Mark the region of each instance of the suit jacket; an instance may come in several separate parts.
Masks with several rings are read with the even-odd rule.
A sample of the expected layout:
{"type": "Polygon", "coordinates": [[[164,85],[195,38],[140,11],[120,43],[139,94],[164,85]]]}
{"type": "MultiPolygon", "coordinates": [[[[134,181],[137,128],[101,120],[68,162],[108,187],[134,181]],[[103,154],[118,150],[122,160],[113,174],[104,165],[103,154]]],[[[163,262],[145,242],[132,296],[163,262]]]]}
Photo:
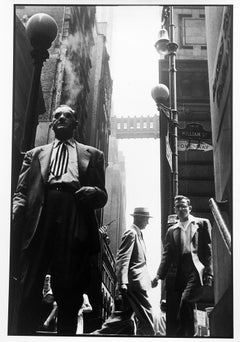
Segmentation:
{"type": "Polygon", "coordinates": [[[124,234],[122,238],[121,244],[119,248],[116,260],[116,269],[118,284],[127,284],[131,287],[137,289],[148,290],[151,286],[151,282],[150,277],[148,273],[146,262],[145,245],[140,235],[140,229],[136,225],[132,225],[124,234]]]}
{"type": "MultiPolygon", "coordinates": [[[[212,267],[212,258],[211,235],[211,226],[209,220],[202,218],[197,218],[192,216],[193,220],[192,222],[191,243],[191,254],[194,265],[198,271],[201,283],[203,286],[203,274],[213,274],[212,267]]],[[[157,272],[158,276],[159,274],[160,279],[164,279],[171,264],[177,268],[181,255],[181,245],[180,230],[179,223],[177,223],[168,229],[166,234],[164,247],[161,262],[157,272]]]]}
{"type": "MultiPolygon", "coordinates": [[[[44,197],[48,180],[49,174],[51,156],[53,148],[53,143],[38,147],[26,152],[19,177],[18,184],[13,199],[13,235],[22,237],[22,249],[26,249],[31,242],[36,231],[39,221],[44,202],[44,197]]],[[[96,193],[94,197],[93,202],[81,211],[81,215],[85,215],[83,219],[91,236],[91,252],[97,252],[99,248],[99,239],[97,222],[94,209],[100,208],[104,206],[107,200],[107,195],[105,187],[104,157],[102,152],[93,147],[81,144],[76,142],[77,155],[78,161],[79,181],[81,186],[92,186],[96,188],[96,193]]]]}

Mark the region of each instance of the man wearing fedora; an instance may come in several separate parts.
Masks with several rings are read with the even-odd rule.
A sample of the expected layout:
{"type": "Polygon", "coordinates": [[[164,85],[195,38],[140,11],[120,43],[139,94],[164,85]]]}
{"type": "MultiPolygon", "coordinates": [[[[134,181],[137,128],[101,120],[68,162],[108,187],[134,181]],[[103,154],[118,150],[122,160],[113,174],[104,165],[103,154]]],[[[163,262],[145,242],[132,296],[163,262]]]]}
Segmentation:
{"type": "Polygon", "coordinates": [[[147,290],[151,288],[151,280],[148,271],[146,261],[146,252],[145,245],[142,234],[142,230],[145,229],[148,224],[150,216],[148,208],[139,207],[134,209],[133,218],[133,224],[123,235],[120,247],[117,254],[116,263],[117,286],[114,306],[114,310],[109,319],[105,322],[100,330],[96,330],[92,334],[136,335],[149,336],[154,335],[154,326],[151,305],[148,298],[147,290]]]}

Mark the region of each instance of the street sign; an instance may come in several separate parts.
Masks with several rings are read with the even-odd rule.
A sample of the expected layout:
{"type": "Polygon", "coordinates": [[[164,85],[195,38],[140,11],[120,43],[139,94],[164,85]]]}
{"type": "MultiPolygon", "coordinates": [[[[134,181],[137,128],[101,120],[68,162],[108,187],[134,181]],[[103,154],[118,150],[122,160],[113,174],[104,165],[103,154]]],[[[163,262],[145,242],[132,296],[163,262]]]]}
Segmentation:
{"type": "Polygon", "coordinates": [[[205,142],[200,141],[198,142],[193,142],[186,140],[179,140],[178,143],[178,151],[182,151],[193,150],[197,150],[201,151],[206,152],[213,150],[213,146],[205,142]]]}
{"type": "Polygon", "coordinates": [[[199,124],[191,123],[192,124],[187,124],[185,128],[179,128],[178,131],[178,135],[180,139],[195,139],[200,140],[198,139],[205,140],[210,140],[212,137],[211,131],[206,131],[203,127],[203,126],[199,124]]]}

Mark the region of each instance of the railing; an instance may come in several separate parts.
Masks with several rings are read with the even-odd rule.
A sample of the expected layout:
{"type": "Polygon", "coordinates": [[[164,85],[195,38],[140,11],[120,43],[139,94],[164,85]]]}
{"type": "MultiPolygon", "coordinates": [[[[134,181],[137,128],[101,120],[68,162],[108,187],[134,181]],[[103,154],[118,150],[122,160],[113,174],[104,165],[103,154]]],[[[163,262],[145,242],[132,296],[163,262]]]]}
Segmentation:
{"type": "Polygon", "coordinates": [[[209,205],[210,207],[216,223],[218,227],[223,240],[229,253],[231,256],[231,236],[223,218],[217,204],[213,198],[212,197],[209,201],[209,205]]]}

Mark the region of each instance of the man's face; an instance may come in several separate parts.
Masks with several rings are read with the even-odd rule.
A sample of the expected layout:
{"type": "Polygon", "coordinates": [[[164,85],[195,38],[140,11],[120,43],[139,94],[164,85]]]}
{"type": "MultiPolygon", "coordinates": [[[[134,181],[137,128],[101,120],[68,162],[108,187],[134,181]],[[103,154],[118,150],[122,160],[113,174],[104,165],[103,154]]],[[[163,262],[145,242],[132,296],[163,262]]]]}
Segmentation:
{"type": "Polygon", "coordinates": [[[138,218],[137,216],[137,221],[136,225],[142,230],[143,229],[145,229],[149,222],[149,217],[139,216],[138,218]]]}
{"type": "Polygon", "coordinates": [[[73,132],[77,125],[77,120],[76,120],[74,115],[68,107],[60,107],[55,111],[54,116],[52,122],[52,127],[54,131],[57,138],[64,139],[68,139],[72,137],[73,136],[73,132]]]}
{"type": "Polygon", "coordinates": [[[181,222],[182,221],[187,220],[192,208],[188,203],[187,200],[183,199],[181,200],[175,201],[175,211],[181,222]]]}

